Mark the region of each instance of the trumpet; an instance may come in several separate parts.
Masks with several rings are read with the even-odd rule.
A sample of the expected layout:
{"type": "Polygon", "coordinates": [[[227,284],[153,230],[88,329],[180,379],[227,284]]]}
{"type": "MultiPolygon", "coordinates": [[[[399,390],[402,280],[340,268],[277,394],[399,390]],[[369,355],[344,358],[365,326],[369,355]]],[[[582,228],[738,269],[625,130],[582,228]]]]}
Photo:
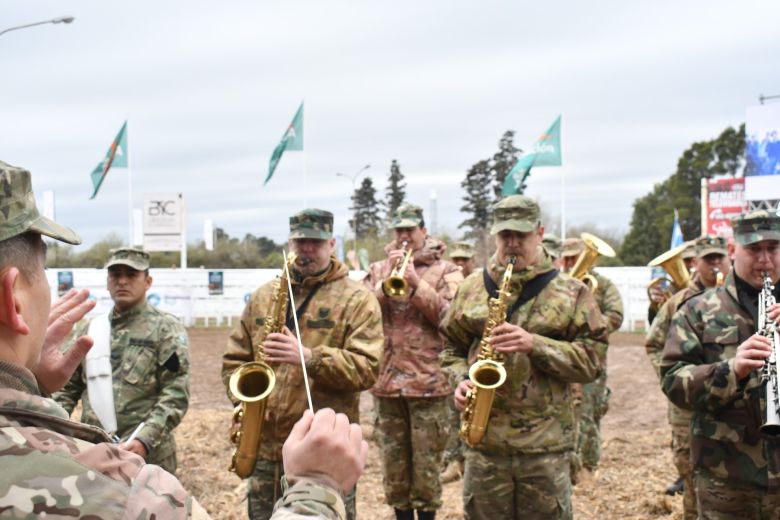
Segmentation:
{"type": "Polygon", "coordinates": [[[596,262],[599,256],[614,257],[616,253],[611,246],[601,239],[589,233],[582,233],[581,238],[585,244],[585,248],[576,261],[569,274],[573,277],[584,282],[593,293],[598,289],[598,283],[595,277],[587,273],[596,262]]]}
{"type": "Polygon", "coordinates": [[[661,266],[668,273],[671,278],[664,276],[658,277],[654,279],[648,284],[646,288],[648,296],[652,302],[651,291],[654,287],[660,288],[661,284],[667,281],[671,284],[671,289],[662,289],[664,300],[668,300],[673,294],[689,286],[692,281],[690,273],[686,267],[682,258],[682,254],[687,245],[681,245],[666,252],[651,261],[647,266],[654,267],[661,266]]]}
{"type": "Polygon", "coordinates": [[[384,294],[390,298],[397,299],[405,297],[408,293],[408,283],[404,278],[404,274],[412,257],[413,251],[411,247],[406,250],[408,241],[402,241],[402,249],[406,249],[405,256],[401,259],[397,260],[389,276],[383,281],[382,286],[384,294]]]}
{"type": "Polygon", "coordinates": [[[714,273],[716,277],[716,281],[715,285],[716,287],[720,287],[723,285],[724,281],[724,275],[722,271],[718,268],[717,267],[713,268],[713,273],[714,273]]]}

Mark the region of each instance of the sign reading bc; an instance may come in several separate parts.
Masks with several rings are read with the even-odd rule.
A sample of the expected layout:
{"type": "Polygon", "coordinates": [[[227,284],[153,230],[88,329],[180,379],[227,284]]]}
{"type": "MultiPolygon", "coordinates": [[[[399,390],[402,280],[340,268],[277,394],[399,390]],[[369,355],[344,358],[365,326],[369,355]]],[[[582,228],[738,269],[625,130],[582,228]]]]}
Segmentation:
{"type": "Polygon", "coordinates": [[[176,215],[177,204],[177,200],[149,200],[148,215],[151,217],[170,217],[176,215]]]}

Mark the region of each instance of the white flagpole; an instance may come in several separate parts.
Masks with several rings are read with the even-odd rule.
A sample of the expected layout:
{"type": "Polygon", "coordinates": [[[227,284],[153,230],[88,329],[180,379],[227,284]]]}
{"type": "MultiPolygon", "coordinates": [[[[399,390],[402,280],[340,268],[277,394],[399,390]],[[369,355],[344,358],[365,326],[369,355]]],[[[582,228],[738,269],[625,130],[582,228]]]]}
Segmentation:
{"type": "Polygon", "coordinates": [[[566,210],[565,179],[565,169],[562,168],[561,187],[561,239],[562,241],[566,239],[566,210]]]}
{"type": "Polygon", "coordinates": [[[126,150],[122,150],[126,153],[127,168],[128,186],[128,246],[133,248],[133,211],[132,204],[133,200],[132,193],[132,183],[131,166],[129,154],[129,117],[125,127],[124,139],[128,142],[128,146],[126,150]]]}
{"type": "Polygon", "coordinates": [[[302,102],[302,106],[304,107],[304,111],[302,124],[303,138],[303,150],[304,154],[303,159],[304,159],[303,174],[303,187],[304,191],[303,198],[303,209],[307,208],[307,197],[308,193],[307,178],[307,159],[306,130],[305,132],[306,125],[305,98],[302,102]]]}

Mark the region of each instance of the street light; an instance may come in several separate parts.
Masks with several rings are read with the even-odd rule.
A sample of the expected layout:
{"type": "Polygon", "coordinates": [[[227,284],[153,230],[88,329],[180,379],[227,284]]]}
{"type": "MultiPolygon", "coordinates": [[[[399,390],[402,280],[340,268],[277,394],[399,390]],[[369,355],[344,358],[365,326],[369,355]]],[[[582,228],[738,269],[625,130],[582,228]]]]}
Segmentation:
{"type": "MultiPolygon", "coordinates": [[[[335,175],[347,178],[351,180],[353,193],[354,195],[355,189],[355,183],[359,175],[366,170],[370,168],[371,164],[367,164],[355,172],[352,176],[339,172],[335,175]]],[[[353,230],[354,234],[353,241],[353,247],[356,255],[358,254],[357,247],[357,219],[353,217],[353,230]]]]}
{"type": "Polygon", "coordinates": [[[62,23],[69,24],[73,22],[75,18],[71,16],[66,16],[64,17],[60,17],[49,20],[18,26],[13,27],[0,31],[0,35],[11,31],[44,24],[55,24],[62,23]]]}

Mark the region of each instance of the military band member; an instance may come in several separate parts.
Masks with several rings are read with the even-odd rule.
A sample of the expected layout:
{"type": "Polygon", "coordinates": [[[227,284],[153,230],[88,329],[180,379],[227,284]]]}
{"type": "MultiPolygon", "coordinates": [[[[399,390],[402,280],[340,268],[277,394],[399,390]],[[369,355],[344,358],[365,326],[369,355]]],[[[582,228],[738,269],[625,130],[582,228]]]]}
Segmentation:
{"type": "Polygon", "coordinates": [[[475,256],[474,245],[468,241],[458,241],[453,244],[453,250],[450,254],[450,256],[452,263],[461,268],[461,272],[464,278],[468,277],[475,269],[476,265],[475,260],[475,256]]]}
{"type": "MultiPolygon", "coordinates": [[[[770,338],[756,334],[757,302],[763,280],[763,273],[768,273],[775,286],[775,297],[780,299],[780,217],[765,211],[754,211],[736,218],[732,222],[735,240],[734,265],[723,286],[686,301],[673,317],[661,362],[662,388],[673,404],[693,411],[690,435],[691,457],[696,474],[695,481],[699,519],[752,519],[780,517],[780,451],[777,439],[763,437],[759,428],[765,420],[765,385],[760,382],[760,370],[770,353],[770,338]]],[[[780,306],[776,305],[768,309],[768,318],[775,321],[780,313],[780,306]]]]}
{"type": "Polygon", "coordinates": [[[547,253],[549,254],[552,259],[554,267],[559,270],[562,270],[562,260],[561,255],[563,247],[563,243],[559,237],[550,233],[545,233],[543,237],[542,244],[547,253]]]}
{"type": "MultiPolygon", "coordinates": [[[[486,269],[492,287],[500,284],[510,256],[516,258],[508,303],[511,314],[508,321],[493,328],[491,343],[495,350],[506,355],[507,381],[497,389],[485,436],[476,447],[467,449],[463,492],[465,516],[469,519],[531,519],[572,518],[570,470],[570,458],[576,444],[574,416],[571,400],[571,384],[594,381],[605,366],[607,333],[603,318],[592,295],[584,284],[567,276],[557,276],[550,257],[540,246],[543,234],[538,205],[529,197],[514,195],[503,199],[494,207],[492,229],[497,249],[486,269]],[[519,297],[521,304],[513,309],[519,297]]],[[[460,410],[466,403],[466,392],[474,386],[466,377],[485,327],[489,294],[483,273],[474,273],[461,284],[440,329],[446,338],[443,363],[459,383],[454,396],[460,410]]]]}
{"type": "MultiPolygon", "coordinates": [[[[577,411],[579,418],[579,429],[575,470],[579,474],[574,477],[585,482],[591,479],[598,466],[601,452],[600,439],[600,422],[608,410],[611,391],[607,386],[607,373],[605,369],[596,381],[582,386],[581,402],[577,411]]],[[[599,282],[594,297],[607,324],[607,330],[609,334],[618,330],[622,323],[624,314],[622,300],[617,288],[612,280],[592,270],[587,273],[591,275],[599,282]]],[[[584,241],[580,238],[569,238],[563,243],[562,260],[564,272],[569,272],[585,248],[584,241]]]]}
{"type": "MultiPolygon", "coordinates": [[[[290,218],[289,248],[298,258],[290,274],[313,403],[316,409],[328,407],[345,414],[353,424],[359,421],[359,392],[370,388],[376,380],[382,349],[382,333],[381,312],[375,297],[363,285],[348,278],[348,268],[334,256],[333,213],[316,209],[308,209],[300,212],[290,218]]],[[[254,520],[270,518],[276,500],[281,496],[280,479],[282,475],[282,444],[307,406],[297,339],[289,328],[283,333],[270,333],[262,345],[268,364],[275,370],[276,384],[268,400],[257,462],[249,481],[248,498],[249,517],[254,520]]],[[[270,311],[274,284],[272,280],[254,291],[243,312],[240,322],[232,331],[223,358],[222,376],[226,386],[232,372],[242,364],[253,360],[266,315],[270,311]]],[[[348,517],[355,518],[355,495],[354,490],[345,499],[348,517]]]]}
{"type": "MultiPolygon", "coordinates": [[[[149,254],[140,249],[120,248],[111,251],[107,264],[107,287],[114,304],[108,316],[94,318],[108,320],[111,329],[105,338],[96,338],[95,352],[102,340],[110,357],[111,381],[117,438],[127,439],[142,422],[143,426],[126,448],[142,457],[149,463],[159,465],[173,474],[177,470],[176,445],[173,431],[188,410],[190,365],[187,333],[183,325],[176,317],[158,309],[147,302],[146,295],[153,281],[149,273],[149,254]]],[[[90,364],[84,363],[60,392],[54,395],[55,400],[71,414],[80,399],[83,406],[81,423],[108,428],[99,412],[101,404],[97,401],[101,396],[89,391],[90,364]]],[[[84,322],[76,330],[76,337],[86,334],[88,323],[84,322]]]]}
{"type": "Polygon", "coordinates": [[[421,207],[405,203],[397,209],[391,221],[395,240],[386,247],[387,259],[371,264],[365,282],[373,291],[381,305],[385,340],[379,378],[371,391],[376,403],[378,439],[382,457],[384,491],[387,503],[395,510],[396,518],[413,520],[416,509],[418,519],[433,519],[436,511],[441,505],[441,485],[439,477],[448,432],[448,399],[453,390],[440,366],[439,357],[443,344],[437,330],[442,316],[446,311],[458,285],[463,279],[460,269],[452,263],[442,260],[446,247],[444,243],[427,234],[421,207]],[[412,252],[411,260],[403,275],[408,287],[406,296],[395,297],[385,294],[384,282],[410,249],[412,252]]]}
{"type": "MultiPolygon", "coordinates": [[[[646,347],[651,363],[659,376],[661,357],[673,316],[684,302],[703,293],[705,289],[715,287],[718,279],[717,275],[718,271],[725,277],[731,269],[726,238],[707,235],[695,240],[696,261],[692,285],[674,294],[660,309],[647,336],[646,347]]],[[[678,480],[667,488],[667,493],[672,495],[684,490],[684,520],[693,520],[697,519],[695,490],[693,482],[693,470],[691,466],[689,435],[692,412],[678,407],[670,402],[668,408],[668,416],[672,432],[672,445],[673,459],[679,475],[678,480]]]]}
{"type": "MultiPolygon", "coordinates": [[[[649,295],[650,301],[648,309],[648,325],[652,324],[660,308],[665,302],[667,298],[660,287],[656,285],[649,289],[649,295]]],[[[693,275],[695,270],[696,262],[695,241],[689,241],[684,243],[685,247],[681,257],[686,269],[693,275]]]]}

